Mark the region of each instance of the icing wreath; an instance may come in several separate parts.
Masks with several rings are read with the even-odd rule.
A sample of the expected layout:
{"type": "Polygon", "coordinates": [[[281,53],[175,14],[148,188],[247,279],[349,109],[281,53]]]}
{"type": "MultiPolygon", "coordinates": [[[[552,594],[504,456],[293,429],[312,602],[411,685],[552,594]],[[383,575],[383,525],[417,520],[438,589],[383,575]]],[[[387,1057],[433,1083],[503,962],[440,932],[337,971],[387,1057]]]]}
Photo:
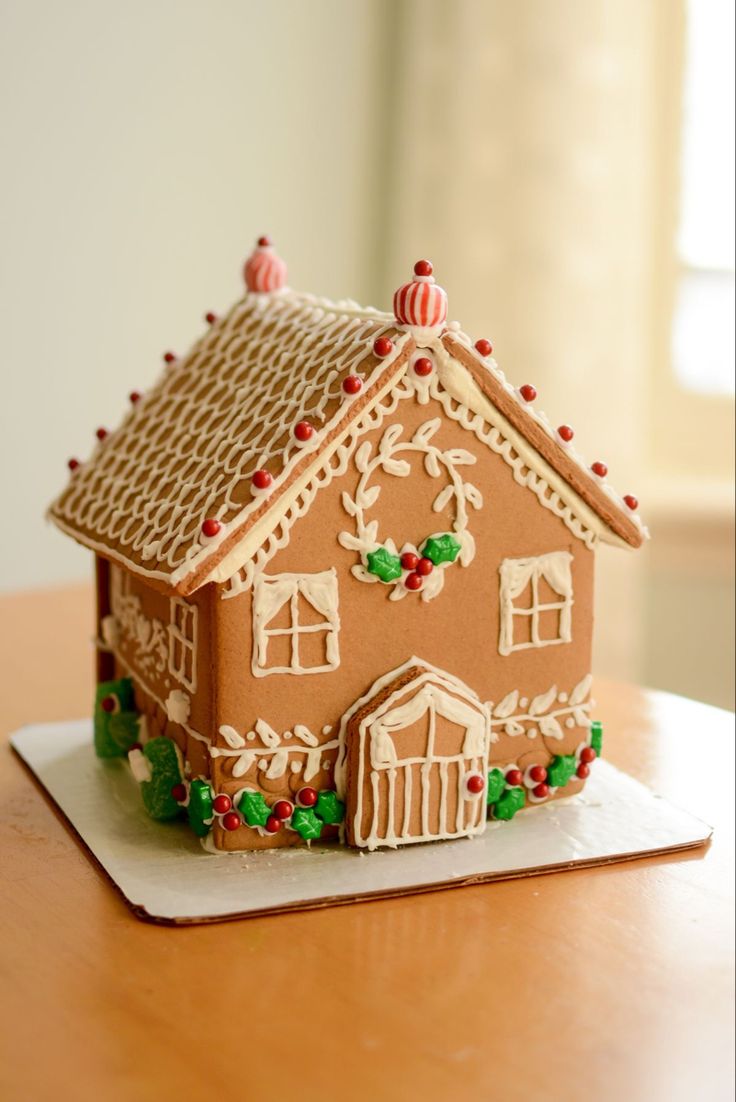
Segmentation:
{"type": "Polygon", "coordinates": [[[457,468],[475,463],[477,459],[469,452],[460,448],[442,449],[431,442],[441,425],[441,418],[436,418],[421,424],[409,440],[400,441],[403,425],[393,424],[386,428],[374,453],[374,445],[367,440],[356,451],[355,463],[360,476],[354,495],[342,492],[342,506],[355,521],[355,533],[344,531],[337,536],[342,547],[360,552],[360,562],[352,567],[352,573],[360,581],[371,583],[380,582],[393,588],[389,599],[400,600],[410,592],[420,591],[422,600],[429,601],[440,593],[444,584],[444,571],[457,561],[463,567],[468,566],[475,556],[475,542],[468,528],[468,508],[481,509],[483,502],[482,495],[476,486],[461,477],[457,468]],[[421,454],[429,477],[446,480],[431,506],[437,514],[454,501],[455,515],[450,531],[431,532],[417,543],[405,542],[399,546],[391,536],[380,540],[377,520],[368,520],[365,515],[378,499],[382,487],[370,484],[375,473],[381,471],[396,477],[407,477],[411,471],[410,463],[403,454],[421,454]]]}

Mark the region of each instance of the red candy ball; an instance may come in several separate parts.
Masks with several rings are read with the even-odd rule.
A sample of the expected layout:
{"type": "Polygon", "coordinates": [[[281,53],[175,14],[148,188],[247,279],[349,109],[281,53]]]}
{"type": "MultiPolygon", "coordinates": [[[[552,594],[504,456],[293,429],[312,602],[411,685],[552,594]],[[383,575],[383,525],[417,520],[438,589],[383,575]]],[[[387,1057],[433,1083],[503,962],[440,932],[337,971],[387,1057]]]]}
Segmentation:
{"type": "Polygon", "coordinates": [[[576,774],[579,779],[586,779],[590,773],[590,769],[588,765],[584,764],[580,764],[576,770],[576,774]]]}
{"type": "Polygon", "coordinates": [[[138,751],[142,750],[142,744],[139,742],[134,742],[130,747],[128,752],[130,753],[134,750],[138,750],[138,751]]]}
{"type": "Polygon", "coordinates": [[[213,809],[216,814],[224,815],[232,809],[232,801],[230,797],[224,794],[218,794],[213,801],[213,809]]]}
{"type": "Polygon", "coordinates": [[[281,820],[274,815],[270,815],[265,824],[265,829],[268,833],[273,834],[277,833],[281,828],[282,824],[281,820]]]}
{"type": "Polygon", "coordinates": [[[426,357],[421,357],[414,362],[413,369],[416,375],[423,377],[427,377],[432,373],[433,365],[432,360],[426,357]]]}
{"type": "Polygon", "coordinates": [[[478,773],[472,773],[466,779],[466,787],[469,793],[473,795],[477,795],[484,791],[486,783],[482,775],[478,773]]]}
{"type": "Polygon", "coordinates": [[[432,560],[426,557],[419,558],[416,568],[416,572],[421,576],[427,576],[432,573],[434,566],[432,560]]]}
{"type": "Polygon", "coordinates": [[[542,766],[538,765],[533,767],[529,770],[529,778],[536,783],[541,783],[547,780],[547,770],[542,766]]]}
{"type": "Polygon", "coordinates": [[[176,361],[176,356],[172,351],[168,351],[163,354],[163,359],[165,363],[170,364],[176,361]]]}
{"type": "Polygon", "coordinates": [[[318,798],[318,794],[317,790],[311,787],[302,787],[297,793],[297,803],[302,807],[313,807],[316,803],[318,798]]]}
{"type": "Polygon", "coordinates": [[[294,435],[297,440],[303,443],[308,442],[312,437],[314,433],[314,429],[311,423],[306,420],[302,420],[295,425],[294,430],[294,435]]]}
{"type": "Polygon", "coordinates": [[[483,337],[475,342],[475,350],[483,357],[491,356],[493,349],[492,343],[483,337]]]}
{"type": "Polygon", "coordinates": [[[623,499],[628,508],[632,511],[636,511],[638,508],[638,500],[635,496],[631,495],[625,495],[623,499]]]}
{"type": "Polygon", "coordinates": [[[132,391],[129,395],[129,399],[132,404],[136,404],[140,400],[142,396],[139,391],[132,391]]]}
{"type": "Polygon", "coordinates": [[[216,536],[220,531],[222,527],[220,521],[214,518],[206,518],[201,526],[202,534],[206,537],[211,538],[216,536]]]}
{"type": "Polygon", "coordinates": [[[355,395],[362,389],[363,381],[358,375],[348,375],[343,381],[342,388],[345,393],[349,395],[355,395]]]}
{"type": "Polygon", "coordinates": [[[574,438],[574,431],[570,426],[562,424],[557,431],[559,436],[564,442],[568,443],[574,438]]]}
{"type": "Polygon", "coordinates": [[[607,476],[608,470],[607,466],[604,462],[596,461],[591,466],[591,470],[596,476],[600,478],[604,478],[607,476]]]}
{"type": "Polygon", "coordinates": [[[535,797],[542,799],[546,798],[549,794],[550,790],[549,786],[545,783],[540,783],[532,790],[535,797]]]}
{"type": "Polygon", "coordinates": [[[272,242],[270,237],[266,235],[263,235],[258,238],[257,242],[258,246],[263,247],[267,247],[271,246],[272,242]]]}
{"type": "Polygon", "coordinates": [[[187,790],[185,785],[181,783],[172,786],[171,793],[173,799],[180,803],[185,801],[187,797],[187,790]]]}
{"type": "Polygon", "coordinates": [[[105,440],[108,435],[108,430],[103,427],[99,427],[96,431],[96,435],[97,439],[101,442],[105,440]]]}
{"type": "Polygon", "coordinates": [[[290,801],[283,799],[277,801],[272,808],[273,815],[280,821],[287,820],[292,816],[293,810],[293,806],[290,801]]]}
{"type": "Polygon", "coordinates": [[[537,395],[536,388],[530,384],[524,384],[519,389],[519,393],[525,402],[530,403],[536,399],[537,395]]]}
{"type": "Polygon", "coordinates": [[[252,485],[259,490],[264,490],[269,488],[273,481],[272,476],[266,469],[259,469],[254,472],[251,479],[252,485]]]}
{"type": "Polygon", "coordinates": [[[419,556],[412,552],[405,552],[401,557],[401,568],[409,571],[414,571],[419,563],[419,556]]]}
{"type": "Polygon", "coordinates": [[[585,764],[591,764],[597,757],[597,751],[591,746],[586,746],[581,750],[580,757],[580,761],[585,764]]]}
{"type": "Polygon", "coordinates": [[[380,358],[385,358],[390,354],[393,348],[393,342],[387,336],[381,336],[374,341],[373,350],[375,355],[380,358]]]}
{"type": "Polygon", "coordinates": [[[423,580],[419,573],[413,572],[408,574],[404,582],[407,589],[414,591],[421,589],[423,582],[423,580]]]}
{"type": "Polygon", "coordinates": [[[70,458],[67,463],[68,469],[72,472],[79,468],[80,464],[79,460],[75,458],[70,458]]]}
{"type": "Polygon", "coordinates": [[[241,823],[241,817],[236,811],[230,811],[223,816],[222,821],[222,825],[225,830],[234,831],[240,827],[241,823]]]}
{"type": "Polygon", "coordinates": [[[517,787],[522,785],[523,781],[523,775],[520,769],[510,769],[505,775],[506,784],[512,787],[517,787]]]}
{"type": "Polygon", "coordinates": [[[117,698],[113,695],[107,695],[101,700],[100,705],[103,711],[109,714],[115,712],[118,706],[117,698]]]}
{"type": "Polygon", "coordinates": [[[209,325],[214,324],[217,320],[217,315],[213,312],[210,311],[205,314],[205,320],[209,325]]]}
{"type": "Polygon", "coordinates": [[[433,271],[433,266],[431,262],[427,260],[418,260],[414,266],[414,275],[428,277],[432,275],[433,271]]]}

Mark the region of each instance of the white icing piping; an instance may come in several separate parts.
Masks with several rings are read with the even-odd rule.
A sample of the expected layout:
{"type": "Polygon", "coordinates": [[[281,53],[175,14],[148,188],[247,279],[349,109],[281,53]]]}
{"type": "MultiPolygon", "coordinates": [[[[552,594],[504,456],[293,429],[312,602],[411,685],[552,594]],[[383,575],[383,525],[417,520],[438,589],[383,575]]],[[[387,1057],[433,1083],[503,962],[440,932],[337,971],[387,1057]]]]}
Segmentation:
{"type": "Polygon", "coordinates": [[[506,656],[518,650],[572,642],[572,615],[573,593],[571,570],[572,555],[565,551],[554,551],[536,557],[503,560],[499,568],[500,577],[500,632],[498,648],[500,654],[506,656]],[[555,611],[559,613],[557,637],[539,638],[539,613],[545,611],[555,611]],[[514,619],[529,620],[530,628],[530,641],[514,643],[514,619]],[[539,583],[542,578],[561,597],[561,601],[541,603],[539,599],[539,583]],[[531,588],[531,603],[528,607],[514,606],[514,600],[523,594],[528,584],[531,588]]]}
{"type": "Polygon", "coordinates": [[[339,644],[340,617],[337,572],[334,567],[329,570],[313,574],[288,573],[270,576],[261,573],[255,578],[252,621],[253,629],[252,672],[255,677],[264,677],[271,674],[288,673],[299,675],[327,672],[337,669],[340,665],[339,644]],[[324,635],[324,663],[306,667],[300,659],[300,636],[319,632],[324,635]],[[288,666],[268,664],[268,643],[271,638],[287,635],[290,640],[290,661],[288,666]],[[316,624],[299,625],[299,608],[300,596],[324,619],[316,624]],[[289,610],[289,628],[269,628],[268,624],[287,603],[289,610]]]}

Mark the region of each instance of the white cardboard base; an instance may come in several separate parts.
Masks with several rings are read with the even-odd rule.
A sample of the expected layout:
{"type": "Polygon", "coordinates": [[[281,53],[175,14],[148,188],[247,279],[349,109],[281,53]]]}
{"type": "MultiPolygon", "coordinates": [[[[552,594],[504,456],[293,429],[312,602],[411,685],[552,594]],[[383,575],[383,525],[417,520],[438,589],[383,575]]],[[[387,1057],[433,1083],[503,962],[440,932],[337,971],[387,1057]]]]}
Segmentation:
{"type": "Polygon", "coordinates": [[[394,851],[359,852],[342,846],[313,846],[231,855],[207,854],[185,824],[156,824],[145,815],[137,786],[124,759],[101,762],[94,755],[90,720],[28,726],[12,735],[10,742],[139,917],[158,922],[191,923],[343,903],[371,897],[397,895],[623,860],[697,846],[708,840],[712,829],[603,761],[596,763],[583,795],[523,812],[509,823],[489,823],[484,835],[472,839],[410,846],[394,851]]]}

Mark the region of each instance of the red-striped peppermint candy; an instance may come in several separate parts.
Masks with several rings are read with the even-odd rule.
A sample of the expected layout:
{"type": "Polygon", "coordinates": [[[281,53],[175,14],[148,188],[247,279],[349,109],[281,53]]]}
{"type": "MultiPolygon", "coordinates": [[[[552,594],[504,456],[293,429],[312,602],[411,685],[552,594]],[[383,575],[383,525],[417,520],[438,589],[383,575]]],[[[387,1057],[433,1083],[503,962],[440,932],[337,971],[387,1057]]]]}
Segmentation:
{"type": "Polygon", "coordinates": [[[287,275],[287,268],[285,263],[275,252],[268,237],[261,237],[252,253],[247,260],[244,267],[244,277],[247,289],[254,292],[264,293],[276,291],[285,286],[287,275]]]}
{"type": "Polygon", "coordinates": [[[416,263],[414,267],[414,276],[411,282],[402,285],[395,293],[393,302],[396,319],[400,324],[428,328],[436,327],[444,323],[447,317],[447,295],[443,288],[437,285],[432,274],[432,266],[429,261],[423,260],[416,263]]]}

